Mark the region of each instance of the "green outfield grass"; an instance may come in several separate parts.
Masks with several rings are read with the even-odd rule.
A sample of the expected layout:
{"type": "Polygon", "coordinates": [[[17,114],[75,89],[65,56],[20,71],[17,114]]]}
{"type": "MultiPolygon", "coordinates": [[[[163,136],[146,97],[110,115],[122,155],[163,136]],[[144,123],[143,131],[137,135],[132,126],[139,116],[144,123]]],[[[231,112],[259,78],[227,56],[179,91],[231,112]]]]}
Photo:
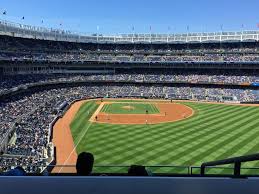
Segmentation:
{"type": "Polygon", "coordinates": [[[133,103],[121,102],[119,103],[105,104],[102,109],[101,112],[109,113],[110,114],[146,114],[146,111],[148,111],[148,114],[155,114],[159,113],[159,111],[157,107],[154,104],[150,103],[133,103]],[[129,106],[132,108],[128,109],[124,108],[127,106],[129,106]]]}
{"type": "MultiPolygon", "coordinates": [[[[77,152],[88,151],[93,153],[95,157],[95,165],[128,165],[132,164],[153,165],[186,165],[199,166],[203,162],[210,161],[259,152],[259,107],[252,107],[236,106],[217,104],[193,103],[189,102],[183,104],[187,105],[195,110],[194,116],[185,120],[171,123],[152,125],[117,125],[93,123],[88,122],[90,115],[87,114],[88,110],[91,115],[98,106],[94,101],[83,104],[71,125],[72,133],[77,152]]],[[[156,171],[173,171],[173,168],[156,168],[156,171]]],[[[254,162],[241,166],[259,166],[259,162],[254,162]]],[[[117,171],[127,170],[126,168],[118,167],[117,171]]],[[[178,172],[186,172],[186,169],[179,169],[178,172]]],[[[226,172],[226,170],[219,169],[217,172],[226,172]]],[[[259,171],[249,171],[249,173],[259,173],[259,171]]],[[[103,168],[98,170],[104,171],[103,168]]]]}

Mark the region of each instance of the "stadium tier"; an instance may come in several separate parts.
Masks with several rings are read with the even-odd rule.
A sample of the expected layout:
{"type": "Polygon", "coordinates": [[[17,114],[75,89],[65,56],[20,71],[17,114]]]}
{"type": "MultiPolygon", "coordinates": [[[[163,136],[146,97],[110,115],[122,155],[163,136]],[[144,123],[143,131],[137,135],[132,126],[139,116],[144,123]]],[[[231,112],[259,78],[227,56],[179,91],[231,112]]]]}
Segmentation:
{"type": "MultiPolygon", "coordinates": [[[[94,35],[84,36],[67,32],[14,24],[0,20],[0,131],[1,151],[0,162],[1,172],[17,166],[23,166],[27,172],[41,172],[53,164],[75,164],[60,160],[60,148],[53,130],[76,102],[85,99],[94,99],[75,111],[76,125],[70,118],[72,135],[70,137],[78,147],[72,148],[75,152],[91,150],[97,158],[97,165],[114,165],[134,163],[141,163],[152,166],[161,164],[168,165],[174,163],[179,166],[200,166],[204,160],[213,160],[256,152],[258,138],[258,108],[250,105],[259,103],[259,52],[258,31],[207,33],[195,33],[172,35],[126,35],[112,36],[94,35]],[[178,108],[166,109],[164,102],[178,104],[192,111],[178,113],[178,108]],[[135,142],[131,138],[127,144],[122,144],[131,136],[146,143],[146,146],[140,147],[141,143],[135,142]],[[105,144],[112,151],[105,153],[100,150],[105,144]],[[232,147],[225,143],[241,137],[241,141],[233,141],[232,147]],[[174,154],[170,148],[167,142],[174,142],[174,154]],[[144,155],[133,160],[134,152],[144,155]],[[149,146],[148,141],[153,141],[155,146],[149,146]],[[116,104],[115,109],[106,104],[116,104]],[[217,151],[213,148],[224,145],[217,151]],[[136,125],[127,126],[129,121],[136,125]],[[105,131],[106,127],[111,128],[110,132],[105,131]],[[236,152],[238,145],[243,148],[236,152]],[[77,118],[76,112],[83,115],[77,118]],[[114,100],[107,102],[102,98],[114,100]],[[132,99],[141,99],[137,103],[132,99]],[[165,131],[172,128],[172,133],[165,131]],[[84,138],[87,131],[89,136],[84,138]],[[115,119],[116,114],[121,116],[115,119]],[[193,132],[192,125],[197,133],[193,132]],[[232,128],[234,122],[236,129],[232,128]],[[249,129],[249,134],[245,133],[249,129]]],[[[178,169],[174,172],[184,172],[178,169]]],[[[253,168],[257,164],[248,166],[253,168]]],[[[163,170],[157,172],[169,172],[163,170]]]]}

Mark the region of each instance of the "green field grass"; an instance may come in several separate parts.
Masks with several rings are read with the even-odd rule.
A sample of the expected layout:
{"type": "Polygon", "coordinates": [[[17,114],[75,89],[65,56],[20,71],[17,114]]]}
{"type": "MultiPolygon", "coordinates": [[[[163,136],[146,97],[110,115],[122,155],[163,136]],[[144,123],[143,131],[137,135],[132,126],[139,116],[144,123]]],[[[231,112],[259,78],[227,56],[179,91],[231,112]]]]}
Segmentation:
{"type": "Polygon", "coordinates": [[[121,102],[119,103],[105,104],[102,109],[101,112],[112,114],[146,114],[146,109],[148,112],[148,114],[155,114],[159,113],[159,111],[157,107],[154,104],[150,103],[133,103],[121,102]],[[125,106],[129,106],[133,108],[131,109],[125,109],[125,106]]]}
{"type": "MultiPolygon", "coordinates": [[[[183,104],[187,105],[195,110],[194,116],[185,120],[171,123],[152,125],[119,125],[92,123],[88,122],[90,115],[85,114],[89,111],[91,115],[98,106],[94,101],[83,104],[71,125],[72,134],[75,142],[77,152],[88,151],[93,153],[95,157],[95,165],[128,165],[132,164],[153,165],[186,165],[199,166],[203,162],[210,161],[259,152],[259,107],[252,107],[236,106],[217,104],[193,103],[189,102],[183,104]]],[[[259,161],[242,165],[242,167],[247,166],[251,167],[255,166],[259,166],[259,161]]],[[[117,170],[122,171],[127,169],[118,167],[117,170]]],[[[226,172],[226,170],[217,170],[217,173],[222,171],[226,172]]],[[[181,169],[182,173],[187,169],[181,169]]],[[[157,168],[158,171],[163,169],[157,168]]],[[[173,170],[171,167],[167,169],[173,170]]],[[[251,173],[256,171],[248,171],[251,173]]]]}

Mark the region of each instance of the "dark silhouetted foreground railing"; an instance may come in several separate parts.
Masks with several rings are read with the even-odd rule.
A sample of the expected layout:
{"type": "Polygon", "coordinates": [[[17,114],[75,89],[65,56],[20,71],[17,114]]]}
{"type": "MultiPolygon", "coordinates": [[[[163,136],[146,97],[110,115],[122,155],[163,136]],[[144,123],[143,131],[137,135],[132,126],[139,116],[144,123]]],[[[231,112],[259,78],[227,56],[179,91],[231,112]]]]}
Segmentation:
{"type": "Polygon", "coordinates": [[[254,161],[259,160],[259,154],[254,154],[250,155],[244,156],[230,158],[222,160],[215,161],[203,163],[201,166],[201,169],[200,173],[203,177],[205,174],[205,168],[208,167],[216,166],[221,165],[230,164],[234,164],[234,177],[240,177],[241,165],[241,163],[254,161]]]}

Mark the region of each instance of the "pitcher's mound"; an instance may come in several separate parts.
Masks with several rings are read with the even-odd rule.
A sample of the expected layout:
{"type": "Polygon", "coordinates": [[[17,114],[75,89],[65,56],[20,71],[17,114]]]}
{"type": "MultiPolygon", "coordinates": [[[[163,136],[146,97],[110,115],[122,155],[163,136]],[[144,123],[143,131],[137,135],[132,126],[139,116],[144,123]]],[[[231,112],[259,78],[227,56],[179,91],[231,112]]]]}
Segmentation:
{"type": "Polygon", "coordinates": [[[132,106],[124,106],[121,108],[128,110],[134,110],[136,108],[132,106]]]}

